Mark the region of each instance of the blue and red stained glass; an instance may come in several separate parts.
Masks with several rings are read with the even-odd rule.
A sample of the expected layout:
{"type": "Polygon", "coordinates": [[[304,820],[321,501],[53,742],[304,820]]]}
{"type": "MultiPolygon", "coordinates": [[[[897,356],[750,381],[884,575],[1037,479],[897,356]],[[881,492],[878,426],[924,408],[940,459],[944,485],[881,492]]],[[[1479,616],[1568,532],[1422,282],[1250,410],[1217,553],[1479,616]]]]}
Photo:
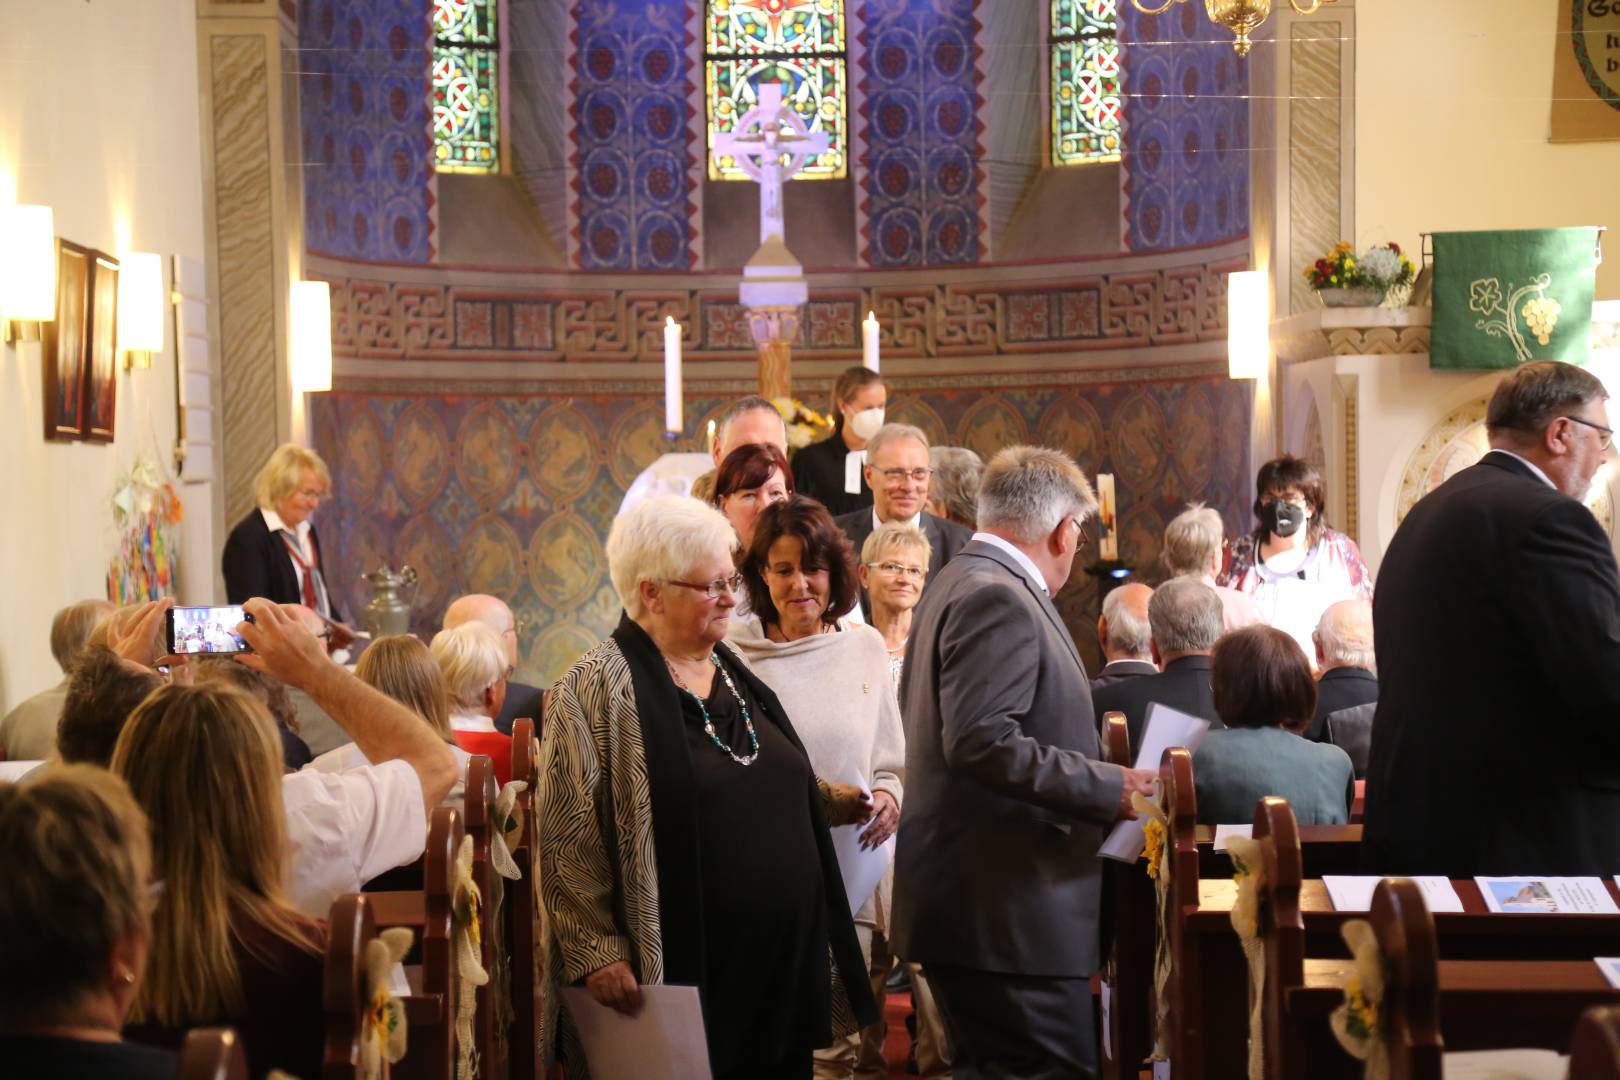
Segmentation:
{"type": "Polygon", "coordinates": [[[1120,160],[1121,143],[1120,51],[1117,34],[1117,0],[1052,0],[1050,49],[1051,153],[1054,166],[1120,160]]]}
{"type": "Polygon", "coordinates": [[[497,20],[497,0],[433,0],[434,50],[432,68],[432,120],[436,169],[442,171],[469,172],[494,172],[499,170],[499,46],[497,20]]]}

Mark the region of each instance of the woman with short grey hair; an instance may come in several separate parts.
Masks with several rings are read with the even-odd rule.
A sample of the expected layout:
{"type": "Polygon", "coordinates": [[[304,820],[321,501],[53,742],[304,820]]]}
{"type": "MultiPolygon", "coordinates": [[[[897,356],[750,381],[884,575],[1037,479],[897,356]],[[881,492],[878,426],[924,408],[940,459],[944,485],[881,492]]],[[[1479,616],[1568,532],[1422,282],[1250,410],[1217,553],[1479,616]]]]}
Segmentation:
{"type": "Polygon", "coordinates": [[[540,762],[542,957],[546,983],[541,1041],[548,1065],[561,1057],[571,1076],[589,1075],[579,1044],[557,1006],[559,987],[581,984],[602,1004],[631,1015],[640,1007],[642,985],[688,984],[700,988],[711,1067],[716,1078],[810,1076],[811,1052],[877,1018],[827,826],[866,821],[871,802],[858,788],[819,781],[777,696],[723,644],[742,583],[732,560],[736,536],[723,514],[693,499],[665,495],[641,503],[614,521],[607,543],[608,570],[625,611],[615,632],[572,666],[550,691],[540,762]]]}
{"type": "Polygon", "coordinates": [[[967,448],[947,446],[930,447],[932,473],[928,511],[935,516],[955,521],[970,529],[976,528],[978,494],[983,462],[977,453],[967,448]]]}
{"type": "Polygon", "coordinates": [[[1228,631],[1264,621],[1253,601],[1246,593],[1216,584],[1216,576],[1222,569],[1226,550],[1224,525],[1218,512],[1200,502],[1193,502],[1166,527],[1160,559],[1173,577],[1191,577],[1212,588],[1220,598],[1223,609],[1224,628],[1228,631]]]}

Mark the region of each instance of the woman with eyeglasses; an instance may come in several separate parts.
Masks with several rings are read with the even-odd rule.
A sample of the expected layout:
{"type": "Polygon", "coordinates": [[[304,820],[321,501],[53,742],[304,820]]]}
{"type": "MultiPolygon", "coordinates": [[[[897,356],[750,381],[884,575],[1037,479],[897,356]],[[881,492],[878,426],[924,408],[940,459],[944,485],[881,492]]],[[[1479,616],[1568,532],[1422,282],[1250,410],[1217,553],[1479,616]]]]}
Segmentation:
{"type": "Polygon", "coordinates": [[[584,1062],[568,1018],[558,1011],[559,987],[582,984],[597,1002],[631,1016],[641,1008],[643,984],[673,984],[699,987],[712,1072],[717,1080],[810,1076],[812,1051],[877,1019],[828,828],[867,820],[871,804],[858,787],[819,779],[797,731],[797,717],[724,643],[743,582],[732,561],[737,537],[726,517],[696,499],[662,496],[646,500],[614,520],[606,546],[610,575],[625,610],[617,629],[570,668],[550,691],[540,761],[541,894],[545,987],[541,1042],[548,1065],[559,1058],[573,1070],[584,1062]]]}
{"type": "MultiPolygon", "coordinates": [[[[858,835],[863,849],[883,845],[897,829],[903,788],[904,737],[884,639],[875,629],[844,620],[855,605],[859,579],[853,547],[826,509],[816,500],[797,495],[764,511],[741,566],[754,616],[733,626],[727,638],[763,681],[776,692],[804,742],[812,767],[819,776],[855,782],[873,793],[873,818],[858,835]]],[[[861,1038],[855,1034],[816,1056],[817,1077],[851,1077],[856,1070],[861,1038]]],[[[885,906],[875,894],[865,898],[854,916],[863,954],[871,962],[874,935],[886,932],[885,906]]]]}
{"type": "Polygon", "coordinates": [[[872,616],[871,624],[883,637],[889,657],[893,685],[898,692],[913,610],[920,599],[927,576],[931,546],[926,536],[917,528],[900,522],[890,522],[882,525],[867,538],[862,546],[859,579],[869,598],[872,616]]]}
{"type": "Polygon", "coordinates": [[[794,493],[794,480],[782,451],[772,444],[744,444],[731,451],[722,461],[717,471],[713,503],[733,526],[744,550],[748,549],[760,516],[768,506],[784,501],[794,493]]]}
{"type": "Polygon", "coordinates": [[[1356,597],[1371,602],[1374,582],[1354,540],[1328,526],[1324,518],[1325,497],[1321,475],[1312,464],[1288,454],[1263,464],[1257,476],[1254,509],[1259,524],[1253,532],[1233,542],[1225,571],[1218,583],[1249,595],[1263,620],[1294,637],[1307,657],[1314,655],[1312,634],[1322,613],[1335,602],[1356,597]]]}

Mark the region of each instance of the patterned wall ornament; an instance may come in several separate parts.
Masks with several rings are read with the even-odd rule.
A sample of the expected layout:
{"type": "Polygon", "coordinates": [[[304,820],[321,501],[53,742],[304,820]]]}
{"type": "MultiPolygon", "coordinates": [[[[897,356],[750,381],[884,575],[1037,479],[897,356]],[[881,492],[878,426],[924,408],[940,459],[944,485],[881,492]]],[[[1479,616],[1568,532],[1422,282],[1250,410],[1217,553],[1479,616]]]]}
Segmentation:
{"type": "Polygon", "coordinates": [[[955,445],[963,446],[974,451],[986,462],[997,452],[1007,445],[1027,444],[1029,440],[1029,429],[1022,417],[996,394],[983,398],[969,408],[958,427],[955,445]]]}
{"type": "Polygon", "coordinates": [[[605,567],[605,560],[595,531],[576,516],[566,513],[552,516],[534,533],[529,550],[529,570],[535,591],[541,600],[553,609],[566,611],[586,598],[595,588],[605,567]]]}
{"type": "Polygon", "coordinates": [[[542,685],[548,685],[557,679],[581,656],[605,637],[577,624],[562,623],[549,628],[537,638],[528,654],[528,669],[539,673],[538,680],[542,685]]]}
{"type": "Polygon", "coordinates": [[[456,561],[449,541],[434,514],[430,511],[418,514],[409,519],[399,534],[394,547],[395,569],[408,564],[417,570],[418,583],[413,606],[442,611],[452,597],[452,587],[458,579],[456,561]]]}
{"type": "Polygon", "coordinates": [[[571,84],[569,182],[573,197],[568,250],[571,264],[589,270],[683,270],[697,267],[703,146],[694,142],[689,119],[688,85],[695,77],[690,52],[692,43],[686,0],[576,0],[572,7],[569,58],[571,84]]]}
{"type": "Polygon", "coordinates": [[[460,578],[469,592],[485,593],[500,597],[517,596],[523,584],[525,569],[523,545],[512,527],[498,515],[490,514],[475,520],[469,527],[459,548],[460,578]]]}
{"type": "Polygon", "coordinates": [[[1111,430],[1111,453],[1116,473],[1132,488],[1150,487],[1158,477],[1168,456],[1167,432],[1163,407],[1155,400],[1142,392],[1128,398],[1115,414],[1111,430]]]}
{"type": "Polygon", "coordinates": [[[1200,388],[1190,387],[1175,406],[1171,416],[1170,434],[1172,457],[1188,490],[1199,490],[1208,486],[1214,472],[1215,460],[1209,449],[1217,443],[1215,414],[1207,396],[1200,388]]]}
{"type": "Polygon", "coordinates": [[[886,411],[886,420],[895,423],[907,424],[918,428],[926,434],[931,446],[953,445],[949,430],[939,414],[920,398],[910,397],[890,404],[886,411]]]}
{"type": "Polygon", "coordinates": [[[1103,426],[1095,408],[1082,398],[1075,395],[1065,395],[1054,401],[1042,415],[1038,425],[1038,441],[1044,445],[1062,450],[1074,459],[1088,477],[1094,477],[1099,470],[1098,466],[1108,453],[1103,426]]]}
{"type": "Polygon", "coordinates": [[[456,437],[458,452],[455,456],[458,474],[463,486],[476,498],[486,510],[492,508],[511,487],[519,466],[518,442],[512,423],[494,403],[484,403],[471,410],[461,424],[456,437]]]}
{"type": "Polygon", "coordinates": [[[545,412],[534,425],[530,437],[529,455],[535,482],[546,495],[555,500],[572,499],[585,491],[596,471],[598,453],[595,433],[586,419],[569,405],[563,404],[545,412]]]}
{"type": "Polygon", "coordinates": [[[668,449],[664,435],[664,421],[660,407],[650,402],[630,411],[612,429],[609,444],[609,463],[614,477],[626,491],[637,475],[668,449]]]}
{"type": "Polygon", "coordinates": [[[342,474],[348,482],[353,497],[367,503],[376,496],[385,466],[384,449],[378,422],[368,407],[356,410],[343,434],[340,461],[342,474]]]}
{"type": "Polygon", "coordinates": [[[979,160],[983,157],[983,54],[978,42],[977,0],[886,0],[864,6],[865,19],[851,50],[861,105],[855,120],[857,215],[862,260],[866,265],[891,267],[974,263],[989,258],[986,206],[989,186],[979,160]]]}
{"type": "Polygon", "coordinates": [[[1161,573],[1159,559],[1166,520],[1149,504],[1133,508],[1120,519],[1120,552],[1123,559],[1138,569],[1139,575],[1150,579],[1161,573]]]}
{"type": "Polygon", "coordinates": [[[430,0],[310,0],[300,6],[298,63],[303,161],[305,242],[309,250],[341,257],[420,263],[432,260],[432,144],[428,124],[430,0]]]}
{"type": "Polygon", "coordinates": [[[1230,43],[1217,40],[1220,31],[1186,4],[1160,15],[1143,14],[1130,3],[1119,5],[1119,36],[1122,43],[1124,92],[1129,104],[1123,120],[1125,151],[1121,168],[1124,247],[1134,251],[1165,250],[1216,242],[1248,234],[1249,172],[1248,67],[1232,55],[1230,43]]]}
{"type": "Polygon", "coordinates": [[[390,449],[393,457],[395,483],[401,494],[412,508],[421,508],[441,492],[449,470],[449,442],[443,425],[430,409],[419,403],[409,407],[396,421],[390,449]]]}

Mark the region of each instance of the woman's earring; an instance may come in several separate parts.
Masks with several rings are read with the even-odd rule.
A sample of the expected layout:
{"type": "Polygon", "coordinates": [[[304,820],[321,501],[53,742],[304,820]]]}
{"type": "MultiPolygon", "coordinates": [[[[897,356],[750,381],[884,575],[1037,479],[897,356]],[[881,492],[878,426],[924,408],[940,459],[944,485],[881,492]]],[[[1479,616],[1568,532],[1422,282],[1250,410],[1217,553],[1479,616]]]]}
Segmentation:
{"type": "Polygon", "coordinates": [[[117,971],[117,976],[121,982],[132,985],[136,982],[136,977],[133,971],[125,965],[119,964],[117,971]]]}

